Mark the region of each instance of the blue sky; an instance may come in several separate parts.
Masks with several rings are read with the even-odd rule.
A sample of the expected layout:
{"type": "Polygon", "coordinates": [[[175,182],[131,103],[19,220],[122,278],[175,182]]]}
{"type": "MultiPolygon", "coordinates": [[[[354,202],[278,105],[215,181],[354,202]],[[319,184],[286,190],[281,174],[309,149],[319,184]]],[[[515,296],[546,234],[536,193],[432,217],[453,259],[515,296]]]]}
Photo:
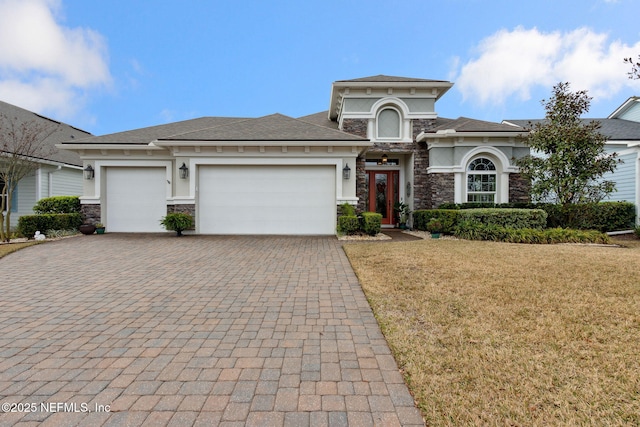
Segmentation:
{"type": "Polygon", "coordinates": [[[296,118],[328,109],[331,82],[381,74],[453,81],[455,85],[435,106],[442,117],[464,116],[491,121],[544,116],[540,101],[550,95],[552,86],[559,81],[570,81],[574,90],[587,89],[593,100],[589,117],[605,117],[630,96],[640,95],[640,81],[628,80],[624,57],[640,55],[640,0],[430,0],[328,0],[282,1],[256,0],[234,1],[200,0],[0,0],[0,99],[99,135],[202,116],[256,117],[279,112],[296,118]]]}

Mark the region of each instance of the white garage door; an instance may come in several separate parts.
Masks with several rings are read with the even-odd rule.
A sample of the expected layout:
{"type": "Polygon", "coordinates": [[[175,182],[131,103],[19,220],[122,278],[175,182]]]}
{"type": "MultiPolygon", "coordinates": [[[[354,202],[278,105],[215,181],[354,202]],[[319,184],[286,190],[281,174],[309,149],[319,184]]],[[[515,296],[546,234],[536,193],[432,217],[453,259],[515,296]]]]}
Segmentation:
{"type": "Polygon", "coordinates": [[[335,166],[204,166],[199,169],[199,191],[198,210],[199,232],[205,234],[296,234],[301,235],[334,234],[336,225],[335,166]]]}
{"type": "Polygon", "coordinates": [[[106,173],[106,213],[105,224],[109,232],[154,232],[165,231],[159,222],[166,214],[166,168],[132,168],[108,167],[106,173]]]}

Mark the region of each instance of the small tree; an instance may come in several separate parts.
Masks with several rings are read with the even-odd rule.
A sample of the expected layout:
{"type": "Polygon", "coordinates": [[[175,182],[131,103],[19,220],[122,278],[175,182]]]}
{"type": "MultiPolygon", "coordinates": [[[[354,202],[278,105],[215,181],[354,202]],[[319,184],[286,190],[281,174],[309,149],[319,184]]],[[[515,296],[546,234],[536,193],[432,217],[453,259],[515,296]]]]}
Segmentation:
{"type": "Polygon", "coordinates": [[[55,128],[35,121],[21,122],[16,118],[12,119],[5,115],[0,115],[0,241],[9,241],[10,235],[11,212],[13,195],[20,180],[34,173],[39,167],[38,160],[48,158],[54,151],[53,146],[46,145],[45,140],[54,132],[55,128]]]}
{"type": "Polygon", "coordinates": [[[187,230],[192,228],[194,223],[193,218],[191,215],[184,213],[169,213],[164,217],[160,220],[161,224],[168,230],[176,231],[176,235],[179,237],[182,236],[182,231],[187,230]]]}
{"type": "Polygon", "coordinates": [[[613,172],[619,162],[616,158],[616,154],[607,154],[604,149],[607,137],[598,132],[601,125],[597,120],[585,124],[579,117],[588,111],[591,99],[586,91],[570,92],[568,83],[560,83],[553,87],[553,96],[548,100],[542,101],[546,111],[546,120],[530,125],[531,129],[525,140],[526,144],[536,152],[517,161],[523,175],[532,181],[531,196],[537,200],[550,201],[564,205],[599,201],[615,190],[615,183],[601,179],[606,172],[613,172]]]}

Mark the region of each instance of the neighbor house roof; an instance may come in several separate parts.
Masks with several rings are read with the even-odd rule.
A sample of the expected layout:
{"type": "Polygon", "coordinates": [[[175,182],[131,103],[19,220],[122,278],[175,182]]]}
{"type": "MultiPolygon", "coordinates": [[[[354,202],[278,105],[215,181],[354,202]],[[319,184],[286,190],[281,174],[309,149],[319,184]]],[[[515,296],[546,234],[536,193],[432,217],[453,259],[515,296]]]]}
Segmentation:
{"type": "MultiPolygon", "coordinates": [[[[46,127],[47,131],[50,129],[53,132],[44,139],[45,149],[51,153],[47,157],[40,159],[76,166],[82,166],[82,161],[77,153],[69,151],[56,149],[55,144],[65,141],[82,139],[92,135],[90,133],[66,124],[35,113],[8,103],[0,101],[0,115],[4,115],[8,119],[19,125],[33,123],[46,127]]],[[[0,129],[3,133],[6,129],[0,129]]]]}
{"type": "MultiPolygon", "coordinates": [[[[631,140],[640,140],[640,123],[622,119],[608,119],[581,119],[584,124],[588,124],[592,121],[597,121],[601,123],[601,127],[598,131],[609,138],[609,140],[622,140],[626,141],[631,140]]],[[[530,124],[543,123],[546,119],[533,119],[531,120],[504,120],[503,123],[510,123],[525,128],[529,128],[530,124]]]]}
{"type": "Polygon", "coordinates": [[[147,145],[155,141],[347,141],[354,140],[365,141],[366,139],[332,128],[279,114],[274,114],[257,118],[241,118],[207,117],[128,131],[107,135],[65,142],[65,144],[134,144],[147,145]]]}

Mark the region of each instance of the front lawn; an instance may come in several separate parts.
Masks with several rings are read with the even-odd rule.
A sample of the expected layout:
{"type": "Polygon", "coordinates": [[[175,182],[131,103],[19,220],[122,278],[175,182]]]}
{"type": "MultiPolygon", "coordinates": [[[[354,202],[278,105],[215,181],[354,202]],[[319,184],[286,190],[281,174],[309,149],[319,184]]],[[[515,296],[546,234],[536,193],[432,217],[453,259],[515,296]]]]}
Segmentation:
{"type": "Polygon", "coordinates": [[[428,425],[640,425],[640,248],[637,240],[621,241],[625,248],[578,245],[530,245],[454,240],[425,240],[413,242],[377,244],[344,244],[345,249],[399,365],[404,374],[428,425]]]}
{"type": "Polygon", "coordinates": [[[18,243],[4,244],[0,244],[0,258],[1,258],[11,253],[26,247],[31,246],[38,243],[38,242],[33,241],[29,241],[29,242],[18,243]]]}

